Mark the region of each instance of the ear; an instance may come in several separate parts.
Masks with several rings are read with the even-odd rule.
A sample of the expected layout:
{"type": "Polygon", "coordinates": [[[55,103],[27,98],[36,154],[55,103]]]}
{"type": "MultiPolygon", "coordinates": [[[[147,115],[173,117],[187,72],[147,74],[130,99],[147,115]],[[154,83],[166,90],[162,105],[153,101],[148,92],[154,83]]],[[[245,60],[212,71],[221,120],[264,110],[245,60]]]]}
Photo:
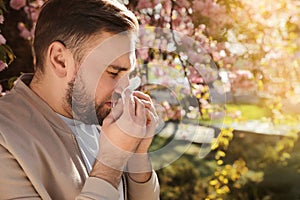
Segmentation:
{"type": "Polygon", "coordinates": [[[49,45],[47,55],[49,62],[50,66],[53,71],[58,77],[62,78],[66,76],[67,76],[67,71],[68,71],[67,67],[69,56],[70,56],[68,50],[61,42],[56,41],[52,43],[49,45]]]}

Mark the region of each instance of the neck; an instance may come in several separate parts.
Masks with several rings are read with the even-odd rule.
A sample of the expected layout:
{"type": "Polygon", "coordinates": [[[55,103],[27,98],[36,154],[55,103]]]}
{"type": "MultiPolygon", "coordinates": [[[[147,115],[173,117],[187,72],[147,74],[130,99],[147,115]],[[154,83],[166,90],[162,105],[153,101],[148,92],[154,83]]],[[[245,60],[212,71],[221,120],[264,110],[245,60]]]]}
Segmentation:
{"type": "Polygon", "coordinates": [[[67,107],[67,103],[65,100],[65,90],[61,85],[57,84],[57,81],[53,80],[49,77],[42,75],[43,76],[41,79],[40,75],[35,74],[29,86],[33,92],[34,92],[45,102],[57,113],[66,117],[71,118],[72,118],[72,112],[68,111],[67,107]]]}

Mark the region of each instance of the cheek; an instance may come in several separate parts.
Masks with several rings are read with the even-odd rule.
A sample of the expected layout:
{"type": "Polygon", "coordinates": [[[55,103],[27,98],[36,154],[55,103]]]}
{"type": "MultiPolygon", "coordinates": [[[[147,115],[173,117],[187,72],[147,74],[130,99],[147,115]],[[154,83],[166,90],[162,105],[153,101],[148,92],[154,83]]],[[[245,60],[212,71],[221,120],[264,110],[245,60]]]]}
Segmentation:
{"type": "Polygon", "coordinates": [[[98,83],[96,90],[95,99],[96,97],[96,102],[100,102],[111,96],[113,92],[118,81],[114,79],[103,77],[98,83]]]}

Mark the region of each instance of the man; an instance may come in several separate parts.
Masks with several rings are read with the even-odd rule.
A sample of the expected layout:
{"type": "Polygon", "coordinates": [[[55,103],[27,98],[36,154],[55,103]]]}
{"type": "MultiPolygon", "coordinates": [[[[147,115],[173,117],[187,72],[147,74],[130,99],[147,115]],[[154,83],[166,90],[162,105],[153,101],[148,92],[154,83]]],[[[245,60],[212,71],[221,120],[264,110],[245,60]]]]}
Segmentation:
{"type": "Polygon", "coordinates": [[[36,58],[35,75],[25,74],[19,79],[12,90],[0,100],[0,199],[131,199],[159,199],[159,186],[156,174],[152,169],[147,153],[154,134],[157,118],[151,99],[145,94],[130,89],[129,73],[135,65],[134,43],[138,29],[138,24],[134,15],[123,6],[114,1],[104,0],[49,0],[44,6],[40,14],[35,31],[34,47],[36,58]]]}

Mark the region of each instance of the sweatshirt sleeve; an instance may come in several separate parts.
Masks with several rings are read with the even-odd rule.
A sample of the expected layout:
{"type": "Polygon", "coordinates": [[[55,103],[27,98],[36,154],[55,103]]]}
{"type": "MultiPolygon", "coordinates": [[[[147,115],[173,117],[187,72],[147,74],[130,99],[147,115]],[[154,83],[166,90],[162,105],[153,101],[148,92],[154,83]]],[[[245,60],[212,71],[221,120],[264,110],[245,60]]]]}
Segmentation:
{"type": "MultiPolygon", "coordinates": [[[[26,197],[28,199],[37,199],[35,200],[41,199],[39,193],[38,195],[36,191],[29,180],[28,179],[25,173],[10,152],[4,147],[3,147],[0,142],[0,199],[17,199],[26,197]]],[[[1,134],[0,137],[1,139],[1,134]]]]}
{"type": "Polygon", "coordinates": [[[127,175],[128,190],[128,194],[129,200],[142,200],[140,199],[147,200],[159,200],[160,188],[158,178],[156,173],[153,169],[152,174],[150,180],[144,183],[138,183],[134,181],[127,175]]]}
{"type": "MultiPolygon", "coordinates": [[[[17,161],[9,151],[0,143],[0,191],[0,199],[24,199],[24,198],[32,200],[51,199],[51,197],[46,192],[42,195],[38,193],[24,171],[20,166],[17,161]],[[40,197],[43,196],[43,198],[40,197]]],[[[74,199],[79,200],[114,200],[119,199],[119,194],[118,190],[114,188],[111,184],[101,179],[93,177],[88,177],[79,195],[74,199]]]]}
{"type": "MultiPolygon", "coordinates": [[[[105,200],[115,200],[119,199],[119,194],[118,190],[114,188],[111,184],[101,179],[93,177],[89,177],[86,181],[82,190],[80,194],[75,200],[94,200],[98,199],[105,200]]],[[[132,180],[128,175],[126,176],[127,180],[128,188],[128,199],[131,200],[159,200],[159,194],[160,192],[158,179],[155,171],[152,171],[152,175],[148,182],[142,183],[138,183],[132,180]]]]}
{"type": "Polygon", "coordinates": [[[94,200],[98,199],[105,200],[115,200],[119,199],[119,194],[118,190],[114,188],[111,184],[101,179],[94,177],[88,177],[86,181],[79,196],[75,199],[78,200],[89,200],[93,199],[94,200]]]}
{"type": "MultiPolygon", "coordinates": [[[[50,194],[48,194],[46,190],[35,190],[38,188],[35,188],[25,172],[21,167],[18,162],[12,154],[2,145],[0,140],[0,198],[1,199],[23,199],[25,198],[34,200],[45,199],[51,199],[50,194]]],[[[80,193],[75,199],[78,200],[119,200],[119,191],[115,188],[109,183],[104,180],[94,177],[88,177],[80,193]]],[[[128,176],[126,177],[128,185],[128,200],[159,200],[159,185],[157,175],[153,170],[150,180],[145,183],[138,183],[132,180],[128,176]]],[[[1,134],[0,137],[1,140],[1,134]]]]}

